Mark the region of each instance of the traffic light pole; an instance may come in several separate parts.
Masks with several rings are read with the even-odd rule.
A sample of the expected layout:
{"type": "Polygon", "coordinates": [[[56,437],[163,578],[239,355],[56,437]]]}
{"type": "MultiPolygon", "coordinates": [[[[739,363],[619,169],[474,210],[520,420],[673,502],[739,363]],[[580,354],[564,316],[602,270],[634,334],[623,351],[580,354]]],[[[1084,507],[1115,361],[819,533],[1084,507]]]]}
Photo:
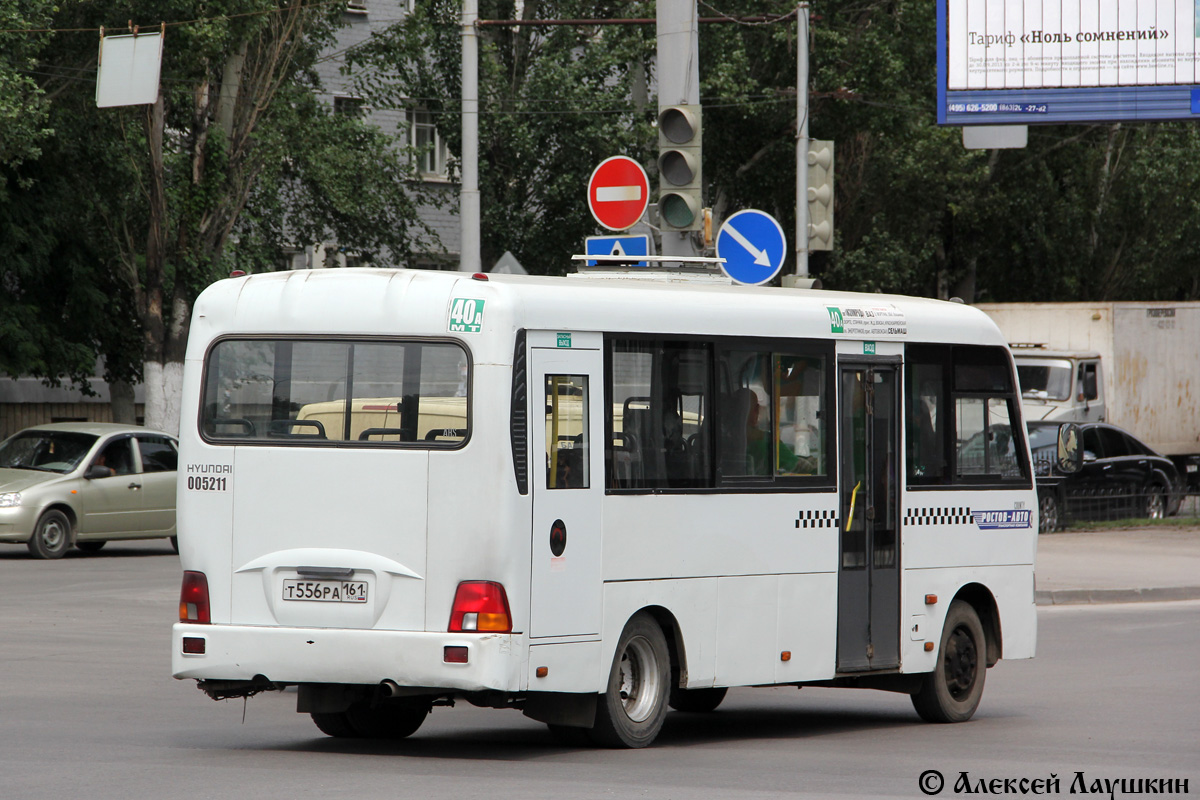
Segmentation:
{"type": "Polygon", "coordinates": [[[797,5],[797,23],[799,28],[797,38],[797,103],[796,192],[795,275],[808,278],[809,237],[809,221],[807,189],[808,183],[808,151],[810,146],[808,121],[809,45],[809,8],[805,2],[797,5]]]}
{"type": "MultiPolygon", "coordinates": [[[[698,31],[698,14],[695,0],[685,3],[678,0],[656,0],[656,15],[658,99],[659,115],[668,107],[683,104],[699,106],[698,31]]],[[[665,256],[696,256],[689,231],[669,231],[664,229],[661,233],[661,253],[665,256]]]]}

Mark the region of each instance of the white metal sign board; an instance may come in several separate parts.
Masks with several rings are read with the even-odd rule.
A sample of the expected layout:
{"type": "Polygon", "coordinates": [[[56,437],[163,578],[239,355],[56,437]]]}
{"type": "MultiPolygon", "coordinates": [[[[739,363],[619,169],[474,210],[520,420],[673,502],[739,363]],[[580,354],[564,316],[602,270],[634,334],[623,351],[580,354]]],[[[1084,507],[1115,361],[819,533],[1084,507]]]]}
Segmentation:
{"type": "Polygon", "coordinates": [[[748,209],[737,212],[728,218],[720,228],[716,241],[716,255],[724,260],[720,268],[735,282],[754,285],[765,283],[777,275],[783,264],[787,250],[786,238],[781,226],[772,216],[762,211],[748,209]]]}
{"type": "Polygon", "coordinates": [[[97,107],[108,107],[149,104],[155,103],[158,97],[163,43],[161,31],[149,34],[105,36],[101,39],[97,82],[96,101],[97,107]]]}
{"type": "MultiPolygon", "coordinates": [[[[649,255],[649,235],[629,235],[627,236],[605,236],[587,237],[585,247],[585,254],[589,256],[644,256],[649,255]]],[[[641,267],[649,266],[647,261],[638,261],[629,265],[641,267]]],[[[596,266],[598,262],[594,260],[587,260],[586,266],[596,266]]]]}

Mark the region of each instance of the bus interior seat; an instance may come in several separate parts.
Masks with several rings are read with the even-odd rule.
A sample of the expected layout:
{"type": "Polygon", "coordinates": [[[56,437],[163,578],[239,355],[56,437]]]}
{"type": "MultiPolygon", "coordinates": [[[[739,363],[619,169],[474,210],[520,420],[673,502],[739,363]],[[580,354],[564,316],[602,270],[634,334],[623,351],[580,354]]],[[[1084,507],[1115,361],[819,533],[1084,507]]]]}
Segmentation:
{"type": "Polygon", "coordinates": [[[614,431],[612,435],[611,453],[613,488],[623,489],[641,486],[641,466],[639,449],[636,437],[632,433],[614,431]]]}
{"type": "Polygon", "coordinates": [[[367,441],[373,436],[396,436],[398,441],[405,441],[404,432],[401,428],[377,427],[364,429],[358,436],[358,441],[367,441]]]}
{"type": "Polygon", "coordinates": [[[224,438],[235,437],[256,437],[256,429],[252,421],[242,418],[213,418],[205,419],[204,426],[204,431],[207,436],[219,436],[224,438]],[[240,430],[228,430],[229,426],[240,430]]]}
{"type": "Polygon", "coordinates": [[[564,437],[564,441],[570,441],[574,446],[567,448],[559,448],[556,459],[558,474],[555,479],[555,488],[585,488],[583,464],[584,452],[582,444],[582,435],[575,437],[564,437]]]}
{"type": "Polygon", "coordinates": [[[327,439],[326,433],[323,424],[318,420],[275,419],[270,421],[268,425],[268,436],[275,437],[284,437],[314,439],[327,439]],[[312,430],[302,430],[312,428],[312,430]]]}

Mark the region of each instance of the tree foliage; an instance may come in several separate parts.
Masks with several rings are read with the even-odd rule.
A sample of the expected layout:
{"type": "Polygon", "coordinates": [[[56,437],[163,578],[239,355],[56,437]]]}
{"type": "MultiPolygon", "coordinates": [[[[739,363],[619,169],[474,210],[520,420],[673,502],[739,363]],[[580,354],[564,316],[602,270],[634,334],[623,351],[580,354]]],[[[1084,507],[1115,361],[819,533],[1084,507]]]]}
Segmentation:
{"type": "Polygon", "coordinates": [[[10,373],[79,379],[90,374],[97,354],[105,356],[110,380],[144,379],[148,385],[147,423],[173,428],[166,399],[176,388],[161,375],[182,363],[192,302],[199,291],[233,267],[274,269],[284,245],[332,239],[368,257],[384,251],[402,258],[428,232],[418,220],[407,158],[397,141],[362,120],[334,113],[318,101],[317,64],[344,19],[340,6],[287,0],[121,1],[101,4],[75,3],[45,12],[52,26],[65,32],[41,40],[30,52],[37,66],[17,73],[46,103],[48,129],[38,152],[27,148],[2,167],[15,184],[0,210],[0,278],[8,291],[0,302],[5,327],[17,330],[0,345],[0,368],[10,373]],[[166,22],[160,100],[153,106],[96,109],[94,99],[98,27],[125,34],[130,19],[153,31],[166,22]]]}
{"type": "MultiPolygon", "coordinates": [[[[51,132],[45,128],[48,101],[32,72],[37,62],[36,54],[48,37],[43,31],[50,23],[53,7],[47,0],[0,0],[0,166],[15,165],[39,155],[39,144],[51,132]]],[[[5,187],[5,174],[0,171],[0,200],[5,187]]]]}
{"type": "MultiPolygon", "coordinates": [[[[569,254],[581,252],[584,237],[597,232],[586,203],[586,182],[592,170],[603,158],[622,153],[650,167],[655,161],[654,107],[636,99],[645,96],[645,77],[655,49],[653,26],[611,26],[511,27],[483,25],[480,30],[479,167],[482,263],[489,267],[508,249],[532,272],[561,273],[567,269],[569,254]]],[[[454,152],[461,152],[460,98],[461,74],[461,4],[452,0],[433,0],[350,56],[352,66],[360,77],[360,92],[374,105],[426,108],[437,121],[439,132],[454,152]]],[[[526,1],[521,8],[524,19],[602,19],[653,16],[653,2],[526,1]]],[[[481,20],[513,20],[518,8],[511,0],[484,0],[478,5],[481,20]]]]}
{"type": "MultiPolygon", "coordinates": [[[[284,244],[334,240],[347,249],[404,258],[430,232],[421,225],[413,164],[402,142],[318,102],[317,64],[343,19],[340,6],[285,0],[121,0],[53,6],[44,0],[0,0],[0,28],[119,29],[133,19],[149,29],[168,22],[160,107],[94,108],[95,34],[0,33],[0,369],[55,378],[87,376],[96,354],[105,355],[113,379],[135,379],[146,365],[180,361],[191,302],[200,289],[232,267],[272,269],[284,244]]],[[[875,0],[813,0],[811,30],[801,30],[791,0],[704,0],[700,33],[706,198],[719,218],[751,206],[774,213],[791,237],[795,230],[796,64],[799,36],[810,41],[809,135],[835,141],[835,250],[811,256],[810,268],[828,287],[993,300],[1200,299],[1200,141],[1191,123],[1032,127],[1029,148],[1009,151],[967,151],[957,129],[936,126],[936,4],[875,0]]],[[[595,228],[584,191],[592,168],[618,152],[640,161],[656,183],[655,27],[651,25],[482,26],[480,30],[480,176],[483,264],[510,250],[533,272],[561,273],[595,228]]],[[[431,0],[345,55],[359,94],[376,109],[424,109],[453,153],[460,150],[461,9],[458,0],[431,0]]],[[[653,0],[480,0],[482,20],[654,18],[653,0]]]]}

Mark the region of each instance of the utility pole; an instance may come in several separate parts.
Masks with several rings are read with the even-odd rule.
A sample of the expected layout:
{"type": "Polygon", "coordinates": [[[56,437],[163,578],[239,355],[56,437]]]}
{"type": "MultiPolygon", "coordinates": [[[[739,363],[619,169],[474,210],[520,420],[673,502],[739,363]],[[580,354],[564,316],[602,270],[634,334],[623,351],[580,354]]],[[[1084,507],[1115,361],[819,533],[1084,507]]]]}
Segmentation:
{"type": "Polygon", "coordinates": [[[809,9],[807,3],[799,3],[797,7],[797,24],[799,28],[797,38],[797,101],[796,192],[795,275],[807,278],[808,274],[809,239],[808,198],[807,194],[808,178],[808,153],[810,145],[808,119],[809,43],[809,9]]]}
{"type": "MultiPolygon", "coordinates": [[[[698,33],[698,14],[695,0],[684,2],[677,0],[657,0],[656,9],[658,102],[659,115],[669,107],[679,105],[699,105],[698,33]]],[[[689,231],[674,231],[662,230],[661,235],[661,251],[664,256],[696,256],[689,231]]]]}
{"type": "Polygon", "coordinates": [[[478,17],[478,0],[464,0],[462,18],[462,141],[460,204],[461,239],[459,271],[482,272],[480,246],[481,213],[478,180],[478,44],[476,25],[478,17]]]}

